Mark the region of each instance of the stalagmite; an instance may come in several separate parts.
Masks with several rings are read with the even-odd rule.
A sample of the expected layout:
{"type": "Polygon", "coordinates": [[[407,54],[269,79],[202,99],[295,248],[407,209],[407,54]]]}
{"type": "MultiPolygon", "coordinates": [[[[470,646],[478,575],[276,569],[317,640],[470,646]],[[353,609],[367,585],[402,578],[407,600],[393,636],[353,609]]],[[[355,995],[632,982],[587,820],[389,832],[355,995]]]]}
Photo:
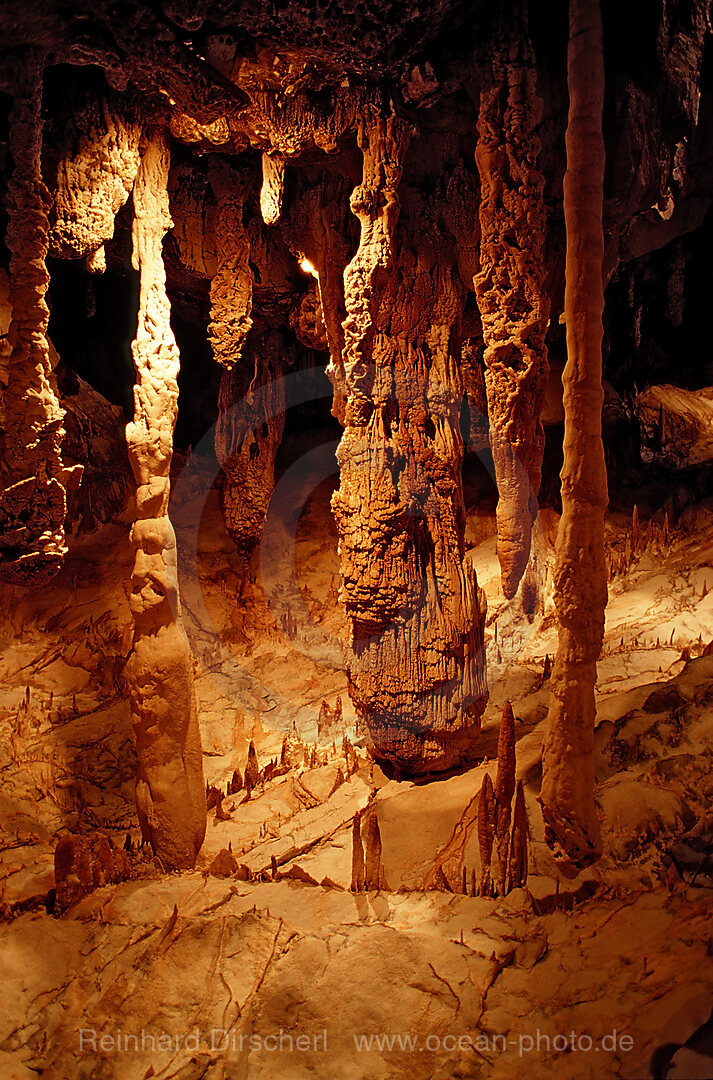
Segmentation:
{"type": "Polygon", "coordinates": [[[382,843],[378,819],[376,812],[372,811],[367,818],[365,842],[365,889],[370,890],[379,890],[381,883],[381,867],[382,843]]]}
{"type": "Polygon", "coordinates": [[[284,177],[285,163],[281,157],[263,152],[262,159],[263,177],[260,195],[260,205],[263,221],[268,225],[276,225],[281,218],[284,189],[284,177]]]}
{"type": "Polygon", "coordinates": [[[494,881],[496,894],[502,896],[506,893],[508,861],[510,842],[511,809],[512,799],[515,789],[515,745],[514,716],[510,702],[505,702],[499,734],[497,768],[494,796],[495,802],[495,824],[496,870],[494,881]]]}
{"type": "Polygon", "coordinates": [[[206,805],[192,657],[180,614],[175,533],[168,517],[173,432],[177,413],[179,353],[170,325],[170,309],[166,291],[161,241],[171,224],[166,187],[169,165],[169,149],[162,135],[152,134],[146,143],[134,189],[133,264],[141,272],[138,327],[132,350],[137,376],[134,421],[126,426],[129,455],[137,484],[135,521],[130,534],[135,555],[130,602],[134,620],[134,644],[126,667],[138,762],[136,796],[141,829],[166,868],[192,868],[206,832],[206,805]]]}
{"type": "Polygon", "coordinates": [[[365,868],[364,851],[361,836],[361,821],[362,811],[356,811],[354,815],[352,833],[352,856],[351,891],[356,892],[363,891],[365,883],[365,868]]]}
{"type": "Polygon", "coordinates": [[[7,381],[0,399],[0,424],[3,452],[0,468],[0,580],[22,585],[42,585],[60,569],[67,550],[64,531],[67,492],[77,488],[83,467],[64,468],[61,455],[64,413],[59,404],[47,337],[49,311],[45,300],[49,278],[47,270],[49,194],[43,182],[41,168],[42,136],[42,57],[36,54],[27,54],[17,88],[10,118],[9,146],[14,168],[8,186],[8,212],[7,245],[11,252],[9,297],[12,315],[8,336],[11,351],[7,381]]]}
{"type": "Polygon", "coordinates": [[[601,427],[602,401],[603,230],[602,226],[604,159],[602,124],[604,81],[600,0],[571,0],[568,81],[570,96],[564,202],[567,243],[565,306],[568,357],[563,377],[565,419],[564,462],[561,474],[563,510],[557,538],[554,584],[559,630],[558,649],[551,681],[552,692],[543,755],[542,804],[546,841],[568,872],[593,862],[601,852],[600,826],[594,799],[594,739],[596,664],[601,648],[607,595],[604,526],[608,495],[601,427]]]}
{"type": "Polygon", "coordinates": [[[526,884],[528,872],[528,850],[529,826],[526,808],[522,781],[517,781],[513,813],[513,822],[509,857],[508,862],[508,874],[507,891],[516,888],[522,887],[526,884]]]}
{"type": "Polygon", "coordinates": [[[478,892],[480,896],[488,897],[492,895],[491,863],[495,830],[495,803],[492,782],[489,774],[485,773],[481,787],[478,809],[478,830],[479,852],[481,864],[481,878],[478,892]]]}
{"type": "Polygon", "coordinates": [[[247,761],[244,772],[245,787],[249,786],[251,789],[255,788],[259,780],[260,770],[256,750],[252,739],[249,744],[247,761]]]}
{"type": "Polygon", "coordinates": [[[483,325],[485,376],[492,452],[499,497],[497,508],[498,553],[504,595],[513,598],[528,562],[532,524],[536,515],[544,442],[540,415],[548,371],[545,337],[549,316],[549,301],[545,286],[544,241],[545,237],[544,180],[537,166],[539,143],[537,131],[542,105],[537,93],[534,59],[525,25],[517,35],[517,55],[513,57],[512,30],[498,48],[480,97],[476,159],[481,182],[480,221],[480,267],[473,280],[483,325]]]}
{"type": "Polygon", "coordinates": [[[363,156],[363,181],[352,194],[351,205],[361,224],[361,244],[345,272],[344,372],[345,430],[338,451],[341,486],[331,501],[339,533],[343,585],[341,594],[350,622],[349,688],[359,716],[368,728],[375,758],[394,764],[403,775],[447,768],[471,754],[486,696],[482,649],[484,616],[472,565],[465,560],[459,420],[463,390],[452,345],[464,298],[453,266],[441,261],[434,235],[425,243],[423,233],[436,228],[424,215],[417,227],[404,222],[402,248],[396,251],[395,228],[399,210],[398,189],[408,133],[396,118],[368,114],[359,135],[363,156]]]}

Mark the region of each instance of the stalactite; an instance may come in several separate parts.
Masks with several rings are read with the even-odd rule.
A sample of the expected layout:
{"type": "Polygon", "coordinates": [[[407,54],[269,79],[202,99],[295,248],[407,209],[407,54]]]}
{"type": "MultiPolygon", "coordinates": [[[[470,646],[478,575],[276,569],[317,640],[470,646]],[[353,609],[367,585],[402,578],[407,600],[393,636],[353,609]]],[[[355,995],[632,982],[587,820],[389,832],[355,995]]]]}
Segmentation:
{"type": "Polygon", "coordinates": [[[511,805],[515,787],[515,743],[514,716],[510,702],[505,702],[499,734],[497,768],[494,796],[495,800],[495,838],[497,862],[496,874],[494,882],[496,894],[502,896],[506,891],[508,861],[510,841],[511,805]]]}
{"type": "Polygon", "coordinates": [[[105,261],[103,244],[113,236],[115,217],[130,195],[140,163],[139,143],[141,132],[140,126],[113,97],[94,97],[72,102],[72,125],[78,129],[72,145],[67,147],[58,162],[57,187],[52,217],[53,223],[50,235],[50,254],[65,258],[88,257],[91,271],[98,272],[105,261]]]}
{"type": "Polygon", "coordinates": [[[539,143],[537,131],[542,105],[537,93],[535,59],[523,24],[514,47],[511,28],[490,60],[480,99],[476,160],[481,181],[480,220],[480,268],[473,279],[483,326],[485,374],[492,451],[499,496],[497,511],[498,550],[503,590],[507,599],[514,596],[529,559],[532,524],[536,515],[544,441],[544,434],[540,416],[548,370],[545,336],[549,317],[549,301],[545,286],[544,239],[545,235],[544,180],[537,166],[539,143]]]}
{"type": "Polygon", "coordinates": [[[401,249],[395,250],[395,228],[399,210],[398,189],[407,139],[400,121],[371,114],[362,126],[363,180],[350,201],[362,227],[359,249],[345,271],[344,384],[347,395],[344,435],[339,446],[340,488],[331,501],[339,533],[343,584],[341,595],[350,621],[349,688],[359,716],[368,729],[376,758],[392,762],[403,774],[442,769],[471,755],[486,695],[482,653],[484,616],[472,565],[465,560],[459,419],[463,391],[452,342],[464,301],[453,259],[436,238],[437,228],[424,201],[412,208],[413,219],[403,223],[401,249]]]}
{"type": "Polygon", "coordinates": [[[284,189],[284,176],[285,164],[283,159],[279,156],[263,152],[262,159],[263,178],[260,196],[260,204],[263,221],[268,225],[276,225],[281,218],[284,189]]]}
{"type": "Polygon", "coordinates": [[[50,201],[41,172],[43,58],[38,54],[26,54],[23,59],[10,118],[9,146],[14,168],[8,186],[8,212],[7,245],[11,252],[9,294],[12,315],[8,336],[10,348],[7,383],[2,390],[0,421],[3,454],[0,469],[0,579],[20,585],[42,585],[60,569],[67,550],[64,531],[68,491],[75,490],[82,476],[82,465],[65,468],[62,461],[63,419],[51,363],[47,331],[49,313],[45,297],[49,281],[46,265],[49,227],[48,212],[50,201]]]}
{"type": "Polygon", "coordinates": [[[136,518],[130,534],[135,555],[130,602],[134,620],[134,644],[126,667],[138,762],[136,794],[141,829],[166,868],[193,867],[205,834],[206,806],[192,657],[180,615],[175,534],[168,516],[173,432],[177,413],[179,353],[170,325],[170,307],[166,293],[162,249],[163,237],[171,225],[166,187],[170,154],[163,136],[153,133],[146,143],[134,189],[133,264],[141,272],[138,327],[132,350],[137,375],[134,420],[126,426],[129,455],[137,484],[136,518]]]}
{"type": "Polygon", "coordinates": [[[254,327],[247,339],[242,361],[222,375],[218,401],[219,412],[215,432],[216,453],[222,468],[220,496],[225,526],[243,559],[248,560],[260,538],[274,484],[274,463],[284,427],[285,396],[282,377],[287,349],[280,331],[259,326],[254,327]]]}
{"type": "Polygon", "coordinates": [[[228,370],[240,360],[247,335],[252,325],[251,313],[252,305],[253,277],[250,265],[250,242],[243,224],[243,207],[249,184],[249,178],[239,174],[222,164],[212,166],[210,173],[210,183],[217,202],[217,226],[215,230],[217,269],[211,281],[210,292],[211,309],[209,328],[209,338],[215,360],[228,370]]]}
{"type": "Polygon", "coordinates": [[[604,146],[602,128],[604,81],[600,0],[571,0],[568,81],[570,97],[564,201],[567,242],[565,309],[568,357],[563,377],[565,419],[564,460],[562,471],[562,514],[557,539],[554,581],[556,609],[559,623],[559,642],[551,683],[552,692],[543,755],[542,804],[546,841],[567,871],[592,863],[601,852],[600,827],[594,799],[594,737],[596,664],[602,645],[607,594],[604,540],[604,520],[608,497],[601,427],[602,404],[603,224],[604,146]]]}

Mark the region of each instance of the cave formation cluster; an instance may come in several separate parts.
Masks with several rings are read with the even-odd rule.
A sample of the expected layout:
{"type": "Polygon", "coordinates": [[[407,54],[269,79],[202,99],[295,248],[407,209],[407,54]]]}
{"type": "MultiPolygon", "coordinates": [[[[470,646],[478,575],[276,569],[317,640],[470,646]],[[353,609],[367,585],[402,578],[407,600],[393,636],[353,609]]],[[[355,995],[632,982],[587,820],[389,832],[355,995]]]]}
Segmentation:
{"type": "MultiPolygon", "coordinates": [[[[484,644],[486,604],[466,552],[462,464],[469,434],[488,429],[497,494],[497,546],[504,595],[512,600],[528,576],[545,444],[542,420],[550,348],[568,351],[564,375],[564,457],[554,592],[560,633],[544,759],[542,801],[549,844],[576,869],[599,852],[591,763],[595,675],[606,601],[604,530],[607,488],[601,428],[603,289],[620,265],[689,231],[706,211],[699,196],[709,133],[698,121],[698,81],[708,23],[707,4],[693,0],[685,29],[667,41],[674,2],[657,0],[646,78],[619,46],[610,57],[610,101],[605,100],[603,49],[620,32],[597,0],[571,0],[568,25],[539,1],[513,0],[497,10],[443,0],[403,21],[387,3],[366,4],[356,46],[346,5],[300,6],[288,0],[277,19],[270,4],[192,2],[88,4],[80,0],[71,26],[61,4],[5,5],[0,27],[13,45],[2,68],[8,111],[7,248],[12,319],[0,417],[0,577],[19,588],[48,586],[68,551],[67,517],[82,482],[82,465],[63,460],[63,411],[48,332],[50,271],[73,259],[87,277],[138,272],[133,413],[125,433],[136,486],[131,542],[135,560],[130,585],[134,637],[126,673],[137,753],[136,800],[142,831],[165,867],[193,867],[206,828],[205,793],[191,653],[181,620],[175,535],[168,513],[181,358],[170,317],[174,298],[203,313],[203,331],[218,372],[215,440],[224,522],[247,572],[267,514],[286,407],[284,380],[304,348],[321,355],[333,387],[332,412],[343,429],[337,453],[340,482],[331,504],[338,531],[350,696],[378,762],[398,776],[433,775],[479,756],[478,732],[487,697],[484,644]],[[607,125],[615,112],[621,127],[604,163],[607,125]],[[666,100],[662,110],[648,94],[652,70],[666,100]]],[[[477,888],[501,895],[526,875],[524,803],[512,776],[481,794],[480,839],[489,871],[477,888]]],[[[354,821],[353,889],[379,887],[379,821],[366,811],[354,821]]]]}

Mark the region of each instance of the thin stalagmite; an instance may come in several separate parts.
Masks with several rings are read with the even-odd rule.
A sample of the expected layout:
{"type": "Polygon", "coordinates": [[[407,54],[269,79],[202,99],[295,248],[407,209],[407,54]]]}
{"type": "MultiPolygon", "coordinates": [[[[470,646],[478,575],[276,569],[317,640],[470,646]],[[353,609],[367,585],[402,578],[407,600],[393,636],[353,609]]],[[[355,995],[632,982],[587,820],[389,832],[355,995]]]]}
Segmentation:
{"type": "Polygon", "coordinates": [[[492,886],[491,867],[495,830],[495,803],[492,782],[489,774],[485,772],[481,787],[478,808],[478,831],[479,853],[481,865],[481,877],[478,895],[488,897],[492,895],[492,886]]]}
{"type": "Polygon", "coordinates": [[[600,0],[571,0],[568,75],[570,99],[566,144],[568,165],[564,183],[564,205],[567,240],[565,310],[568,355],[563,377],[565,421],[564,462],[561,474],[563,510],[557,538],[555,574],[555,602],[559,624],[559,644],[551,681],[552,692],[543,755],[542,805],[546,841],[566,871],[573,872],[595,861],[601,852],[600,826],[594,798],[594,738],[596,663],[601,649],[607,593],[607,577],[604,542],[604,520],[608,500],[606,471],[601,429],[602,402],[603,224],[604,145],[602,131],[604,76],[600,0]]]}
{"type": "Polygon", "coordinates": [[[127,664],[132,719],[137,755],[136,801],[142,832],[166,868],[192,868],[203,841],[206,825],[206,804],[192,656],[180,615],[175,535],[168,514],[173,433],[177,414],[179,353],[170,325],[170,305],[166,294],[162,247],[163,237],[171,225],[166,188],[170,154],[164,137],[156,132],[147,139],[134,189],[133,264],[140,272],[140,292],[137,336],[131,347],[138,380],[134,390],[134,420],[126,426],[129,455],[137,485],[136,518],[130,533],[135,556],[130,602],[134,620],[133,648],[127,664]]]}
{"type": "Polygon", "coordinates": [[[494,793],[495,805],[495,834],[496,868],[494,880],[496,895],[505,895],[507,882],[507,874],[510,840],[511,810],[512,800],[515,789],[515,741],[514,716],[510,702],[506,702],[503,711],[499,735],[496,780],[494,793]]]}

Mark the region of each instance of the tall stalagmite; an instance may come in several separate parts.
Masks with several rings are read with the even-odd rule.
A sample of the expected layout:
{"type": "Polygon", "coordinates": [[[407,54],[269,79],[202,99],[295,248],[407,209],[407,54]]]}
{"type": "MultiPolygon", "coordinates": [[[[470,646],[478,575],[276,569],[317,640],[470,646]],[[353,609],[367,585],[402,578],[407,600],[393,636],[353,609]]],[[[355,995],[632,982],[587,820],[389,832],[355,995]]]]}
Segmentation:
{"type": "Polygon", "coordinates": [[[604,452],[601,434],[602,389],[603,226],[604,143],[602,133],[604,78],[600,0],[570,0],[570,41],[568,54],[569,116],[567,131],[567,170],[564,183],[564,205],[567,236],[565,314],[568,358],[563,377],[565,418],[564,462],[561,474],[563,511],[557,539],[555,575],[555,601],[559,624],[559,644],[551,681],[552,693],[544,748],[541,798],[547,842],[566,870],[575,870],[592,862],[601,852],[600,826],[594,799],[594,739],[596,664],[602,644],[607,593],[604,541],[604,520],[608,499],[604,452]]]}
{"type": "Polygon", "coordinates": [[[50,197],[41,174],[43,57],[37,53],[26,53],[16,79],[9,138],[13,169],[8,188],[9,221],[6,244],[10,250],[10,300],[12,315],[8,338],[11,349],[7,384],[0,387],[0,580],[22,585],[42,585],[60,569],[66,550],[64,527],[68,493],[80,482],[82,467],[64,468],[61,455],[64,413],[59,404],[47,336],[49,313],[45,297],[50,278],[45,263],[48,247],[50,197]]]}
{"type": "Polygon", "coordinates": [[[126,426],[129,455],[137,485],[136,518],[130,534],[135,555],[130,602],[134,620],[134,642],[127,666],[132,718],[138,761],[136,788],[137,807],[142,830],[166,868],[193,867],[206,830],[206,806],[192,657],[181,619],[178,589],[176,539],[168,514],[173,433],[177,414],[179,353],[171,328],[162,252],[162,239],[171,225],[166,187],[169,167],[169,149],[162,135],[153,133],[146,143],[134,189],[133,264],[140,272],[140,294],[137,336],[131,347],[138,380],[134,390],[134,421],[126,426]]]}
{"type": "Polygon", "coordinates": [[[472,565],[465,560],[463,503],[460,473],[462,450],[459,423],[462,389],[455,348],[464,300],[453,259],[443,250],[431,203],[412,199],[413,218],[397,223],[401,203],[397,193],[409,136],[402,122],[372,111],[360,128],[359,139],[363,154],[363,182],[352,193],[351,205],[362,226],[359,248],[344,272],[346,312],[342,370],[333,357],[330,372],[337,392],[346,392],[345,431],[339,447],[340,487],[332,503],[339,533],[343,586],[341,594],[350,622],[349,688],[358,713],[368,727],[377,759],[393,763],[401,773],[422,773],[445,768],[471,754],[486,696],[482,649],[484,620],[472,565]]]}
{"type": "Polygon", "coordinates": [[[536,133],[542,106],[537,93],[535,61],[524,24],[515,38],[510,31],[498,45],[480,96],[476,158],[481,184],[480,217],[480,268],[473,279],[483,327],[485,376],[492,453],[499,496],[497,508],[497,542],[504,596],[514,597],[529,557],[532,524],[536,515],[545,434],[540,417],[548,370],[545,336],[549,317],[549,300],[545,287],[543,178],[536,163],[540,144],[536,133]]]}

